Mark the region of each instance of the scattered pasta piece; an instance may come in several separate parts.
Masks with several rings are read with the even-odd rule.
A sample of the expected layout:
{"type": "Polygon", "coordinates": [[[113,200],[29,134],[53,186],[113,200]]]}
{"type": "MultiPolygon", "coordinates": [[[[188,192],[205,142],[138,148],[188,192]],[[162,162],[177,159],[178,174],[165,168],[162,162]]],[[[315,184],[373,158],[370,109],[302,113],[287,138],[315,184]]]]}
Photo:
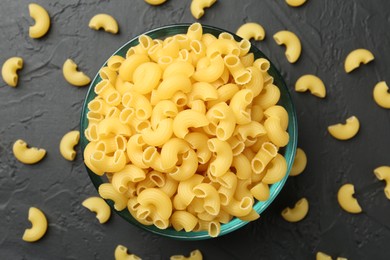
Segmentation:
{"type": "Polygon", "coordinates": [[[379,166],[381,167],[377,167],[374,171],[374,173],[378,179],[386,182],[386,185],[384,189],[384,192],[387,198],[390,200],[390,166],[379,166]]]}
{"type": "Polygon", "coordinates": [[[346,72],[349,73],[354,70],[360,66],[360,64],[366,64],[373,60],[374,60],[374,56],[369,50],[365,49],[356,49],[348,54],[345,60],[345,62],[344,67],[346,72]]]}
{"type": "Polygon", "coordinates": [[[204,9],[207,8],[211,7],[217,0],[192,0],[190,8],[192,14],[196,19],[200,19],[204,14],[204,9]]]}
{"type": "Polygon", "coordinates": [[[73,60],[69,59],[67,59],[64,64],[63,67],[63,75],[67,82],[72,85],[77,86],[84,86],[90,83],[90,78],[82,72],[77,70],[77,65],[73,60]]]}
{"type": "Polygon", "coordinates": [[[50,17],[47,11],[41,6],[37,4],[33,3],[32,3],[28,5],[30,16],[34,19],[35,23],[34,25],[29,27],[29,36],[32,38],[40,38],[44,36],[46,34],[50,27],[50,17]]]}
{"type": "Polygon", "coordinates": [[[292,176],[296,176],[302,173],[304,170],[306,166],[307,162],[307,158],[305,153],[301,148],[297,148],[295,158],[289,175],[292,176]]]}
{"type": "Polygon", "coordinates": [[[34,207],[30,207],[28,216],[28,220],[31,222],[32,226],[31,228],[25,230],[24,234],[22,239],[27,242],[34,242],[42,238],[46,232],[48,224],[47,225],[47,220],[43,212],[39,209],[34,207]]]}
{"type": "Polygon", "coordinates": [[[322,252],[317,252],[316,256],[316,260],[332,260],[332,257],[322,252]]]}
{"type": "Polygon", "coordinates": [[[380,106],[387,109],[390,109],[390,97],[389,88],[386,83],[387,82],[383,81],[376,84],[373,91],[373,97],[376,103],[380,106]]]}
{"type": "Polygon", "coordinates": [[[337,195],[338,201],[341,207],[341,208],[350,213],[358,213],[362,212],[362,209],[359,204],[356,198],[353,197],[354,192],[355,194],[354,187],[352,184],[344,184],[339,190],[337,195]]]}
{"type": "Polygon", "coordinates": [[[298,7],[304,4],[307,0],[285,0],[288,5],[292,7],[298,7]]]}
{"type": "Polygon", "coordinates": [[[108,221],[110,217],[111,213],[111,210],[109,206],[102,198],[98,197],[90,197],[86,199],[82,202],[83,206],[91,211],[96,213],[96,217],[99,221],[102,224],[108,221]]]}
{"type": "Polygon", "coordinates": [[[328,129],[329,133],[335,138],[341,140],[347,140],[352,138],[358,133],[360,126],[360,124],[358,118],[354,116],[352,116],[347,119],[345,124],[341,124],[341,123],[329,126],[328,129]]]}
{"type": "Polygon", "coordinates": [[[285,45],[286,49],[285,54],[287,59],[290,63],[294,63],[299,59],[301,52],[301,43],[298,37],[292,32],[285,30],[284,31],[280,31],[273,35],[273,37],[275,41],[278,45],[285,45]]]}
{"type": "Polygon", "coordinates": [[[104,31],[114,34],[117,34],[119,30],[117,21],[110,15],[106,14],[97,14],[90,19],[89,26],[90,28],[95,30],[104,29],[104,31]]]}
{"type": "Polygon", "coordinates": [[[318,97],[323,98],[326,96],[326,89],[324,84],[322,80],[318,77],[314,75],[310,75],[308,74],[309,75],[304,75],[300,77],[297,81],[295,85],[295,91],[300,92],[304,92],[308,90],[314,95],[318,97]]]}
{"type": "Polygon", "coordinates": [[[22,69],[23,67],[23,59],[20,57],[11,57],[5,61],[2,67],[2,77],[5,83],[12,87],[16,87],[18,83],[18,77],[17,70],[22,69]]]}
{"type": "Polygon", "coordinates": [[[160,5],[166,2],[166,0],[145,0],[145,2],[151,5],[160,5]]]}
{"type": "Polygon", "coordinates": [[[63,157],[67,160],[72,161],[74,160],[76,155],[76,151],[74,150],[74,146],[78,144],[80,137],[80,132],[78,131],[70,131],[62,137],[59,148],[60,148],[60,152],[63,157]]]}
{"type": "Polygon", "coordinates": [[[203,259],[202,252],[201,254],[200,250],[195,250],[191,252],[189,257],[185,257],[184,255],[175,255],[170,257],[170,260],[201,260],[203,259]]]}
{"type": "Polygon", "coordinates": [[[16,159],[25,164],[33,164],[37,163],[43,159],[46,154],[46,150],[33,147],[29,148],[28,149],[27,144],[24,140],[19,139],[14,143],[13,148],[13,153],[16,159]]]}
{"type": "Polygon", "coordinates": [[[296,222],[300,221],[305,218],[309,210],[309,203],[307,199],[305,198],[301,198],[303,199],[298,200],[295,205],[294,208],[290,208],[288,207],[283,210],[281,214],[284,219],[289,222],[296,222]]]}
{"type": "Polygon", "coordinates": [[[256,23],[245,23],[239,27],[236,33],[239,36],[247,40],[249,40],[252,38],[255,40],[260,41],[264,39],[265,37],[265,31],[264,29],[260,24],[256,23]]]}
{"type": "Polygon", "coordinates": [[[132,254],[128,254],[128,249],[126,247],[122,245],[118,245],[115,250],[114,254],[115,260],[142,260],[141,258],[136,255],[132,254]]]}

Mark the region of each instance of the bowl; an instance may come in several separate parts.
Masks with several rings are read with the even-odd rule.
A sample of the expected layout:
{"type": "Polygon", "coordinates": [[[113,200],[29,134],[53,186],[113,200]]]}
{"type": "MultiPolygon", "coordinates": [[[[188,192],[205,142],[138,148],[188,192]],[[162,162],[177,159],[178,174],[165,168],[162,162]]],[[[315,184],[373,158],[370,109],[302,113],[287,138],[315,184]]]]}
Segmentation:
{"type": "MultiPolygon", "coordinates": [[[[274,83],[280,90],[281,96],[278,104],[282,106],[287,110],[289,117],[288,133],[290,137],[289,144],[279,151],[284,155],[288,168],[286,176],[278,182],[270,185],[270,198],[266,201],[259,201],[254,204],[254,209],[260,214],[272,203],[283,187],[286,181],[295,157],[297,142],[297,121],[295,109],[293,102],[287,87],[281,75],[271,61],[270,68],[268,72],[274,79],[274,83]]],[[[172,228],[161,230],[154,226],[147,226],[143,225],[133,218],[127,209],[120,211],[116,211],[113,206],[113,201],[107,200],[112,210],[114,211],[127,221],[132,224],[143,229],[156,234],[180,240],[199,240],[211,238],[207,231],[193,232],[177,231],[172,228]]],[[[97,72],[88,90],[83,106],[81,114],[80,131],[80,145],[83,152],[89,141],[85,137],[84,132],[88,125],[88,121],[86,116],[89,110],[87,105],[96,95],[93,88],[102,80],[97,72]]],[[[161,39],[177,34],[186,33],[188,28],[192,24],[176,24],[161,27],[144,33],[154,39],[158,38],[161,39]]],[[[221,224],[221,230],[219,236],[225,235],[242,227],[248,223],[237,218],[233,218],[228,224],[221,224]]],[[[203,33],[209,33],[217,36],[223,32],[231,33],[238,42],[242,39],[238,36],[225,30],[213,26],[202,25],[203,29],[203,33]]],[[[138,35],[118,49],[113,55],[119,55],[125,57],[126,53],[129,48],[138,44],[138,35]]],[[[107,181],[104,176],[99,176],[94,173],[87,167],[86,168],[89,176],[96,189],[103,183],[107,181]]],[[[269,60],[259,49],[252,45],[250,51],[254,54],[255,58],[265,58],[269,60]]]]}

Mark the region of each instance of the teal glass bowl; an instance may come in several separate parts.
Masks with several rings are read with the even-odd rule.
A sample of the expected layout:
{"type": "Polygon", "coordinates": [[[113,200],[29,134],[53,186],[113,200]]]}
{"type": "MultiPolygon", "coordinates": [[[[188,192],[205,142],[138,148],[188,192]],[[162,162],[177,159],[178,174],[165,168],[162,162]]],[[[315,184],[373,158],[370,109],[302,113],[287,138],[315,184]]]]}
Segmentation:
{"type": "MultiPolygon", "coordinates": [[[[288,111],[289,119],[288,131],[290,138],[289,143],[280,151],[284,156],[286,160],[288,168],[286,176],[280,181],[270,186],[270,196],[267,201],[259,202],[255,202],[254,209],[260,214],[268,207],[277,196],[283,187],[287,179],[294,160],[297,144],[298,129],[295,108],[291,97],[287,87],[282,77],[277,69],[272,63],[268,72],[274,79],[274,83],[280,90],[281,96],[278,104],[284,107],[288,111]]],[[[120,211],[116,211],[113,206],[113,201],[106,200],[113,210],[127,221],[136,226],[153,233],[164,236],[181,240],[201,240],[211,238],[206,231],[194,232],[176,231],[172,228],[161,230],[154,226],[147,226],[140,223],[131,216],[127,209],[120,211]]],[[[89,110],[87,104],[94,99],[96,95],[93,88],[102,80],[97,72],[90,86],[85,99],[81,113],[80,132],[80,141],[82,153],[89,141],[85,137],[84,132],[88,125],[87,114],[89,110]]],[[[178,24],[165,26],[144,33],[154,39],[161,39],[178,34],[186,33],[188,28],[192,24],[178,24]]],[[[221,230],[219,236],[225,235],[242,227],[248,223],[237,218],[233,218],[229,223],[221,225],[221,230]]],[[[113,55],[119,55],[125,57],[127,50],[139,43],[137,36],[118,49],[113,55]]],[[[108,182],[105,177],[96,175],[86,166],[88,174],[96,189],[103,183],[108,182]]],[[[218,28],[210,26],[202,25],[203,29],[203,33],[209,33],[216,36],[223,32],[229,32],[218,28]]],[[[255,58],[265,58],[269,60],[259,49],[252,45],[250,51],[254,54],[255,58]]],[[[237,41],[242,40],[238,35],[231,33],[237,41]]]]}

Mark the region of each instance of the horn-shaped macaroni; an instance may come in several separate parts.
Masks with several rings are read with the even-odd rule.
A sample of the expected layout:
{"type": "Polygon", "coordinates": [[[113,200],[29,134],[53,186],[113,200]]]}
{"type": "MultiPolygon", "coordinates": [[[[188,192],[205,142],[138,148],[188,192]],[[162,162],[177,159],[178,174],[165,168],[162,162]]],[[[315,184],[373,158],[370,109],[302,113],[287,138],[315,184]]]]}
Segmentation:
{"type": "Polygon", "coordinates": [[[292,7],[298,7],[302,5],[307,1],[305,0],[285,0],[288,5],[292,7]]]}
{"type": "Polygon", "coordinates": [[[341,123],[329,126],[328,129],[329,133],[335,138],[341,140],[346,140],[350,139],[355,136],[358,132],[360,127],[360,124],[358,118],[354,116],[352,116],[347,119],[345,124],[341,124],[341,123]]]}
{"type": "Polygon", "coordinates": [[[114,208],[118,211],[120,211],[126,208],[128,199],[122,194],[115,190],[115,189],[111,183],[104,183],[99,186],[98,191],[99,194],[102,198],[112,200],[114,203],[114,208]]]}
{"type": "Polygon", "coordinates": [[[245,23],[239,27],[236,33],[239,36],[245,39],[249,40],[252,38],[255,40],[260,41],[264,39],[265,37],[265,31],[263,27],[260,24],[256,23],[245,23]]]}
{"type": "Polygon", "coordinates": [[[192,14],[196,19],[200,19],[204,14],[204,9],[207,8],[211,7],[217,0],[192,0],[190,8],[192,14]]]}
{"type": "Polygon", "coordinates": [[[140,193],[137,198],[138,203],[143,206],[149,207],[150,206],[154,206],[157,214],[159,216],[164,220],[165,220],[169,219],[172,213],[172,203],[170,198],[164,192],[159,189],[155,188],[147,188],[140,193]]]}
{"type": "Polygon", "coordinates": [[[350,213],[358,213],[362,212],[362,209],[358,202],[356,198],[352,197],[355,192],[354,187],[352,184],[344,184],[339,190],[337,196],[338,201],[341,208],[350,213]]]}
{"type": "Polygon", "coordinates": [[[310,93],[318,97],[323,98],[326,96],[326,89],[324,84],[322,80],[316,76],[315,75],[311,75],[307,74],[309,75],[304,75],[299,78],[295,84],[295,91],[300,92],[304,92],[308,90],[310,91],[310,93]]]}
{"type": "Polygon", "coordinates": [[[288,175],[292,176],[296,176],[302,173],[306,167],[307,162],[307,158],[305,153],[301,148],[297,148],[295,157],[294,162],[291,168],[290,174],[288,175]]]}
{"type": "Polygon", "coordinates": [[[74,146],[78,144],[80,136],[80,132],[78,131],[70,131],[62,137],[60,144],[60,152],[63,157],[67,160],[72,161],[74,160],[76,155],[76,151],[74,150],[74,146]]]}
{"type": "Polygon", "coordinates": [[[141,260],[141,258],[134,254],[128,254],[128,250],[125,246],[121,245],[118,245],[115,250],[114,253],[115,260],[141,260]]]}
{"type": "Polygon", "coordinates": [[[14,143],[13,148],[13,153],[16,159],[25,164],[33,164],[37,163],[45,157],[46,151],[45,149],[41,149],[33,147],[29,148],[28,149],[27,144],[24,140],[19,139],[14,143]]]}
{"type": "Polygon", "coordinates": [[[387,109],[390,109],[390,97],[389,88],[386,83],[387,82],[383,81],[376,84],[373,91],[373,97],[376,103],[380,106],[387,109]]]}
{"type": "Polygon", "coordinates": [[[351,51],[347,56],[345,60],[344,67],[345,71],[348,73],[354,70],[360,66],[362,64],[366,64],[373,60],[374,60],[374,56],[369,50],[365,49],[358,49],[351,51]]]}
{"type": "Polygon", "coordinates": [[[188,128],[193,127],[197,128],[199,127],[203,127],[209,124],[209,121],[204,114],[202,114],[199,112],[191,110],[185,110],[178,113],[173,122],[173,132],[177,137],[181,138],[185,138],[189,131],[188,128]]]}
{"type": "Polygon", "coordinates": [[[11,57],[5,61],[2,67],[2,76],[5,83],[12,87],[16,87],[18,83],[18,77],[17,70],[22,69],[23,67],[23,59],[20,57],[11,57]]]}
{"type": "Polygon", "coordinates": [[[23,235],[23,240],[27,242],[34,242],[42,238],[43,236],[46,232],[48,224],[47,225],[47,220],[43,212],[39,209],[34,207],[30,207],[28,216],[28,220],[31,222],[32,226],[30,229],[26,229],[23,235]]]}
{"type": "Polygon", "coordinates": [[[390,166],[380,166],[382,167],[377,167],[374,171],[374,173],[379,180],[384,180],[386,183],[386,185],[384,189],[384,192],[387,198],[390,200],[390,166]]]}
{"type": "Polygon", "coordinates": [[[281,214],[284,219],[289,222],[297,222],[302,220],[307,215],[309,208],[309,203],[306,198],[301,198],[303,199],[298,200],[293,208],[290,208],[288,207],[283,210],[281,214]]]}
{"type": "Polygon", "coordinates": [[[207,141],[208,147],[210,151],[216,154],[216,158],[210,163],[209,168],[210,174],[216,177],[220,177],[226,173],[229,169],[232,163],[233,159],[233,155],[232,150],[228,142],[220,140],[216,138],[212,138],[207,141]]]}
{"type": "Polygon", "coordinates": [[[34,25],[29,27],[29,36],[32,38],[40,38],[42,37],[46,34],[49,29],[50,25],[50,18],[48,12],[41,6],[37,4],[33,3],[32,3],[28,5],[30,16],[34,19],[35,23],[34,25]]]}
{"type": "Polygon", "coordinates": [[[90,83],[90,78],[82,72],[77,70],[77,65],[73,60],[69,59],[67,59],[64,64],[63,67],[63,75],[66,81],[70,84],[76,86],[84,86],[90,83]]]}
{"type": "Polygon", "coordinates": [[[111,210],[109,206],[102,198],[98,197],[89,197],[82,202],[82,205],[89,210],[96,213],[96,218],[100,221],[98,222],[102,224],[106,222],[107,222],[110,217],[111,213],[111,210]]]}
{"type": "Polygon", "coordinates": [[[286,49],[285,53],[287,60],[291,63],[295,63],[298,59],[300,57],[301,51],[301,43],[298,37],[292,32],[285,30],[284,31],[280,31],[273,35],[273,37],[275,41],[278,45],[285,45],[286,49]]]}
{"type": "Polygon", "coordinates": [[[103,28],[104,30],[105,31],[110,33],[115,34],[118,32],[118,24],[116,20],[111,16],[107,14],[98,14],[94,16],[93,16],[89,22],[89,26],[91,29],[98,30],[103,28]]]}

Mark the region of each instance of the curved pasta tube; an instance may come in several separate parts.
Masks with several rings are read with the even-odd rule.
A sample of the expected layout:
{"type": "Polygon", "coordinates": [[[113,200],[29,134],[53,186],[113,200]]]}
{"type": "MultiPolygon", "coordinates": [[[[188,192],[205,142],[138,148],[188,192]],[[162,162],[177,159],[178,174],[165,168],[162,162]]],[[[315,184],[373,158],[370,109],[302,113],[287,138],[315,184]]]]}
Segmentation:
{"type": "Polygon", "coordinates": [[[27,242],[34,242],[42,238],[46,232],[47,231],[47,227],[48,225],[47,220],[43,212],[39,209],[35,207],[30,207],[28,215],[28,220],[31,222],[32,226],[31,228],[25,230],[24,234],[22,239],[27,242]]]}
{"type": "Polygon", "coordinates": [[[252,160],[251,163],[252,169],[254,173],[259,174],[261,173],[272,159],[276,157],[278,149],[273,143],[269,142],[264,142],[259,150],[252,160]]]}
{"type": "Polygon", "coordinates": [[[284,178],[286,174],[287,170],[287,165],[286,161],[284,157],[278,153],[275,157],[270,163],[270,167],[269,165],[267,171],[262,181],[263,183],[268,184],[272,184],[277,182],[284,178]]]}
{"type": "Polygon", "coordinates": [[[149,207],[151,206],[155,207],[156,212],[161,218],[166,220],[169,219],[172,213],[172,203],[169,197],[162,191],[156,188],[147,188],[140,193],[137,198],[138,203],[140,203],[140,205],[149,207]]]}
{"type": "Polygon", "coordinates": [[[293,208],[290,208],[288,207],[283,210],[281,214],[284,219],[289,222],[296,222],[300,221],[305,218],[309,210],[309,203],[307,199],[305,198],[301,198],[303,199],[298,200],[293,208]]]}
{"type": "Polygon", "coordinates": [[[194,101],[195,100],[209,101],[218,99],[218,94],[217,90],[214,86],[209,83],[205,82],[197,82],[192,85],[192,89],[188,94],[188,98],[190,103],[194,101]]]}
{"type": "Polygon", "coordinates": [[[175,75],[182,74],[189,78],[190,77],[192,76],[195,70],[194,66],[190,63],[185,61],[182,61],[178,60],[169,65],[164,71],[162,78],[165,79],[171,77],[175,75]]]}
{"type": "Polygon", "coordinates": [[[240,90],[238,86],[237,85],[232,83],[229,83],[222,86],[217,89],[218,97],[218,99],[210,101],[207,102],[207,107],[209,108],[221,102],[225,102],[229,100],[240,90]]]}
{"type": "Polygon", "coordinates": [[[5,83],[12,87],[16,87],[18,83],[18,77],[17,70],[22,69],[23,67],[23,59],[20,57],[11,57],[5,61],[2,67],[2,77],[5,83]]]}
{"type": "Polygon", "coordinates": [[[245,55],[240,57],[240,60],[243,65],[247,68],[252,66],[254,62],[254,55],[253,53],[249,53],[245,55]]]}
{"type": "Polygon", "coordinates": [[[366,64],[373,60],[374,60],[374,56],[369,50],[365,49],[357,49],[350,52],[345,59],[344,68],[347,73],[349,73],[354,70],[360,66],[360,64],[366,64]]]}
{"type": "Polygon", "coordinates": [[[202,60],[209,61],[209,65],[205,67],[200,68],[198,65],[193,75],[192,78],[200,82],[206,82],[211,83],[219,79],[223,73],[224,71],[224,62],[221,56],[217,54],[215,55],[210,57],[210,58],[206,57],[202,58],[198,63],[198,64],[202,63],[202,60]]]}
{"type": "Polygon", "coordinates": [[[249,109],[247,108],[251,103],[253,99],[253,93],[251,90],[247,89],[243,89],[239,91],[232,97],[232,98],[229,105],[231,108],[235,116],[237,124],[241,125],[250,123],[251,122],[250,113],[249,109]]]}
{"type": "Polygon", "coordinates": [[[233,155],[232,150],[229,144],[225,141],[220,140],[216,138],[213,138],[208,140],[207,144],[209,148],[210,151],[216,154],[216,158],[210,163],[209,168],[210,174],[216,177],[220,177],[226,173],[229,169],[232,163],[233,159],[233,155]]]}
{"type": "Polygon", "coordinates": [[[214,216],[218,215],[220,210],[220,198],[217,190],[210,184],[204,183],[202,183],[197,185],[193,188],[193,192],[197,198],[200,198],[204,200],[204,202],[203,207],[206,212],[211,215],[214,216]]]}
{"type": "Polygon", "coordinates": [[[66,81],[70,84],[76,86],[84,86],[90,83],[90,78],[82,72],[77,70],[77,65],[73,60],[69,59],[67,59],[64,64],[63,67],[63,75],[66,81]]]}
{"type": "Polygon", "coordinates": [[[163,168],[168,169],[169,169],[175,166],[179,159],[178,160],[178,155],[186,153],[190,148],[187,142],[182,139],[178,138],[172,138],[166,142],[162,147],[161,152],[161,156],[162,164],[163,168]]]}
{"type": "MultiPolygon", "coordinates": [[[[107,66],[101,68],[99,72],[99,76],[104,80],[104,79],[109,80],[112,85],[115,85],[117,81],[117,75],[116,71],[111,69],[107,66]]],[[[121,83],[123,83],[122,81],[121,83]]]]}
{"type": "MultiPolygon", "coordinates": [[[[216,128],[215,130],[215,134],[219,140],[225,141],[229,139],[233,134],[235,130],[236,124],[235,115],[232,109],[224,102],[220,102],[209,109],[206,115],[207,119],[214,124],[216,128]]],[[[211,135],[214,131],[210,130],[211,123],[205,127],[205,131],[211,135]]]]}
{"type": "Polygon", "coordinates": [[[207,126],[209,123],[209,121],[204,114],[202,114],[199,112],[191,110],[185,110],[180,112],[179,112],[173,121],[173,132],[177,137],[181,138],[185,138],[185,137],[189,132],[188,128],[193,127],[197,128],[207,126]]]}
{"type": "Polygon", "coordinates": [[[252,104],[254,105],[258,105],[264,110],[274,105],[279,101],[280,97],[280,91],[278,87],[272,84],[268,84],[266,85],[265,85],[262,91],[258,96],[254,98],[252,104]]]}
{"type": "Polygon", "coordinates": [[[128,199],[127,199],[125,195],[122,194],[115,190],[115,189],[111,183],[104,183],[99,186],[98,191],[99,195],[103,198],[105,199],[112,200],[114,203],[114,208],[118,211],[120,211],[126,208],[128,199]]]}
{"type": "Polygon", "coordinates": [[[94,16],[93,16],[89,22],[89,26],[90,28],[95,30],[104,29],[104,31],[114,34],[116,34],[118,31],[118,24],[116,20],[110,15],[106,14],[98,14],[94,16]]]}
{"type": "Polygon", "coordinates": [[[149,57],[145,54],[135,54],[126,58],[121,64],[118,75],[121,78],[125,81],[132,82],[133,80],[133,75],[137,67],[143,63],[145,63],[150,61],[149,57]]]}
{"type": "Polygon", "coordinates": [[[191,252],[189,257],[186,257],[182,255],[174,255],[170,257],[170,260],[202,260],[203,258],[203,257],[200,251],[199,250],[195,250],[191,252]]]}
{"type": "Polygon", "coordinates": [[[97,129],[99,137],[102,138],[113,136],[121,135],[127,137],[131,135],[131,130],[129,126],[125,124],[122,124],[118,118],[104,118],[98,125],[98,129],[97,129]]]}
{"type": "Polygon", "coordinates": [[[127,191],[128,191],[130,183],[136,183],[145,180],[146,176],[146,171],[136,166],[131,164],[127,164],[123,169],[115,173],[114,174],[112,178],[111,182],[113,186],[118,192],[123,194],[127,191]]]}
{"type": "Polygon", "coordinates": [[[217,0],[192,0],[190,8],[191,12],[191,14],[195,17],[193,18],[200,19],[204,14],[204,9],[207,8],[211,7],[217,0]]]}
{"type": "Polygon", "coordinates": [[[151,124],[152,128],[157,128],[157,127],[161,121],[165,120],[167,118],[174,118],[178,113],[178,108],[175,104],[175,103],[170,100],[160,100],[154,107],[152,111],[151,120],[151,124]]]}
{"type": "Polygon", "coordinates": [[[350,139],[355,136],[358,132],[360,127],[360,124],[358,118],[354,116],[352,116],[347,119],[345,124],[341,124],[341,123],[329,126],[328,129],[329,133],[335,138],[341,140],[346,140],[350,139]]]}
{"type": "Polygon", "coordinates": [[[384,180],[386,182],[386,186],[385,187],[384,192],[387,198],[390,200],[390,166],[381,166],[374,169],[374,173],[376,177],[380,180],[384,180]]]}
{"type": "Polygon", "coordinates": [[[245,23],[239,27],[236,33],[239,36],[245,39],[250,40],[252,37],[254,40],[261,41],[265,38],[265,31],[263,27],[260,24],[256,23],[245,23]]]}
{"type": "Polygon", "coordinates": [[[304,4],[307,0],[285,0],[288,5],[292,7],[298,7],[304,4]]]}
{"type": "Polygon", "coordinates": [[[158,146],[162,145],[168,141],[171,137],[173,133],[173,120],[169,118],[168,118],[161,121],[154,130],[151,128],[147,128],[141,131],[142,137],[146,144],[154,146],[158,146]]]}
{"type": "Polygon", "coordinates": [[[233,77],[236,84],[241,85],[248,84],[251,79],[251,73],[247,70],[246,70],[244,66],[241,62],[238,56],[230,54],[229,54],[224,57],[224,62],[226,66],[230,72],[233,77]]]}
{"type": "Polygon", "coordinates": [[[191,148],[195,150],[200,164],[204,164],[208,162],[210,160],[211,156],[211,152],[208,148],[207,144],[208,138],[209,140],[208,136],[202,133],[194,132],[190,132],[192,133],[187,134],[184,139],[188,142],[191,148]]]}
{"type": "Polygon", "coordinates": [[[268,118],[264,121],[264,126],[267,132],[267,134],[272,143],[279,147],[283,147],[287,145],[289,141],[289,136],[288,132],[284,129],[283,128],[281,124],[281,119],[277,117],[273,116],[268,118]]]}
{"type": "Polygon", "coordinates": [[[265,201],[269,199],[270,193],[269,185],[265,183],[261,182],[260,182],[254,186],[250,189],[250,191],[253,197],[260,201],[265,201]]]}
{"type": "Polygon", "coordinates": [[[138,66],[134,72],[133,76],[134,84],[133,88],[131,89],[141,94],[145,94],[149,93],[158,86],[159,83],[162,76],[162,70],[159,65],[153,62],[147,62],[138,66]]]}
{"type": "Polygon", "coordinates": [[[203,182],[204,178],[203,176],[198,174],[194,174],[193,176],[188,179],[184,181],[179,182],[178,186],[177,193],[180,199],[184,206],[183,209],[185,209],[193,200],[195,196],[193,189],[195,186],[203,182]]]}
{"type": "Polygon", "coordinates": [[[172,76],[165,79],[161,82],[157,89],[157,94],[159,99],[170,99],[176,92],[181,91],[184,93],[187,93],[191,91],[191,82],[189,78],[184,75],[180,74],[178,75],[172,76]]]}
{"type": "Polygon", "coordinates": [[[390,97],[389,88],[386,83],[387,82],[383,81],[376,84],[373,91],[373,97],[376,103],[380,106],[387,109],[390,109],[390,97]]]}
{"type": "Polygon", "coordinates": [[[211,58],[223,55],[227,55],[231,54],[234,55],[239,56],[241,52],[239,47],[236,41],[228,39],[218,39],[214,41],[208,46],[208,47],[206,51],[206,56],[211,58]]]}
{"type": "Polygon", "coordinates": [[[236,169],[236,174],[238,179],[244,180],[250,178],[252,172],[251,165],[251,164],[247,157],[243,154],[239,154],[239,155],[233,157],[232,165],[230,165],[236,169]]]}
{"type": "Polygon", "coordinates": [[[50,17],[47,11],[41,6],[37,4],[33,3],[32,3],[28,5],[30,16],[34,19],[35,23],[34,25],[29,27],[29,36],[32,38],[40,38],[44,36],[46,34],[50,27],[50,17]]]}
{"type": "Polygon", "coordinates": [[[288,113],[284,107],[277,105],[270,107],[264,111],[264,114],[267,118],[272,117],[276,117],[280,119],[280,122],[282,129],[286,130],[288,126],[288,119],[289,121],[288,113]]]}
{"type": "Polygon", "coordinates": [[[326,96],[326,89],[324,84],[322,80],[318,77],[314,75],[307,74],[300,77],[295,84],[295,91],[300,92],[304,92],[308,90],[310,91],[310,93],[318,97],[323,98],[326,96]]]}
{"type": "Polygon", "coordinates": [[[102,198],[98,197],[90,197],[86,199],[82,202],[83,206],[91,211],[96,213],[96,218],[99,220],[100,224],[107,222],[110,217],[111,213],[111,210],[109,206],[102,198]]]}
{"type": "Polygon", "coordinates": [[[177,181],[183,181],[188,179],[192,177],[196,172],[198,168],[198,163],[197,154],[191,148],[188,152],[184,153],[182,159],[182,163],[180,166],[176,166],[173,171],[172,171],[168,173],[170,177],[177,181]]]}
{"type": "Polygon", "coordinates": [[[247,67],[246,69],[250,72],[251,76],[251,80],[246,84],[243,87],[243,88],[248,89],[252,91],[254,97],[258,96],[261,92],[263,88],[264,84],[264,78],[260,70],[256,67],[252,66],[253,67],[247,67]]]}
{"type": "Polygon", "coordinates": [[[134,254],[128,254],[128,250],[125,246],[121,245],[118,245],[115,250],[114,253],[115,260],[141,260],[141,258],[134,254]]]}
{"type": "Polygon", "coordinates": [[[78,144],[80,137],[80,132],[78,131],[70,131],[62,137],[59,148],[60,148],[60,152],[63,157],[67,160],[72,161],[74,160],[76,155],[76,151],[74,150],[74,146],[78,144]]]}
{"type": "Polygon", "coordinates": [[[291,63],[295,63],[298,59],[300,57],[301,51],[301,43],[298,37],[292,32],[285,30],[284,31],[280,31],[273,35],[273,37],[275,41],[278,45],[285,45],[286,49],[285,53],[287,60],[291,63]]]}
{"type": "Polygon", "coordinates": [[[355,192],[354,187],[352,184],[344,184],[339,190],[337,194],[337,198],[340,206],[341,206],[341,208],[350,213],[358,213],[362,212],[362,209],[358,202],[356,198],[352,197],[355,192]]]}
{"type": "Polygon", "coordinates": [[[266,135],[267,133],[264,127],[261,123],[255,121],[251,121],[250,123],[244,125],[240,125],[236,127],[235,134],[237,134],[238,135],[240,140],[244,142],[248,140],[250,139],[248,138],[256,138],[260,136],[266,135]]]}
{"type": "Polygon", "coordinates": [[[126,163],[126,156],[124,151],[116,150],[113,156],[109,156],[104,153],[104,152],[100,151],[96,151],[91,155],[90,159],[90,163],[96,168],[102,171],[107,172],[116,172],[121,170],[125,167],[126,163]]]}
{"type": "Polygon", "coordinates": [[[97,150],[96,147],[97,143],[92,141],[88,143],[84,150],[84,162],[87,167],[96,174],[100,176],[101,176],[105,173],[104,172],[103,170],[96,167],[92,164],[90,159],[92,154],[97,150]]]}
{"type": "Polygon", "coordinates": [[[305,153],[302,149],[298,147],[296,151],[296,153],[293,165],[292,164],[291,170],[289,175],[292,176],[296,176],[302,173],[306,167],[307,162],[307,158],[305,153]]]}
{"type": "Polygon", "coordinates": [[[43,159],[46,154],[46,150],[44,149],[36,148],[34,147],[28,148],[26,142],[20,139],[19,139],[14,143],[13,148],[13,153],[16,159],[25,164],[33,164],[37,163],[41,160],[43,159]]]}
{"type": "Polygon", "coordinates": [[[146,144],[143,139],[141,134],[136,134],[132,136],[131,136],[127,144],[127,150],[126,148],[127,155],[131,162],[136,166],[142,169],[145,169],[149,167],[143,162],[143,153],[146,146],[146,144]]]}
{"type": "Polygon", "coordinates": [[[187,232],[189,232],[193,230],[198,222],[198,220],[195,216],[190,213],[186,211],[175,211],[172,215],[170,220],[174,229],[177,231],[179,231],[183,229],[187,232]]]}
{"type": "Polygon", "coordinates": [[[247,215],[251,212],[253,204],[253,202],[252,198],[248,197],[244,197],[240,200],[238,200],[233,198],[229,204],[225,206],[226,205],[222,205],[221,208],[223,210],[231,215],[238,217],[243,217],[247,215]]]}
{"type": "MultiPolygon", "coordinates": [[[[316,256],[316,260],[332,260],[332,257],[322,252],[317,252],[316,256]]],[[[336,260],[343,260],[341,259],[337,258],[336,260]]]]}

